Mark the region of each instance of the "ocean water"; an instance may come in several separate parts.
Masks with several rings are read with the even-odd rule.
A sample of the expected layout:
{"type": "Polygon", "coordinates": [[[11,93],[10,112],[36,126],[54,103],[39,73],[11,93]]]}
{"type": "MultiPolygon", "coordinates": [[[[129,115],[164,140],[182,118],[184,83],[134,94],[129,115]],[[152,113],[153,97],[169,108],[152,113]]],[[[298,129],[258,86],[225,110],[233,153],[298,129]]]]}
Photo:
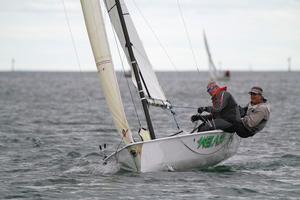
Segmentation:
{"type": "MultiPolygon", "coordinates": [[[[102,165],[102,154],[99,150],[98,145],[107,144],[107,153],[114,151],[120,144],[120,139],[115,132],[112,119],[105,104],[97,74],[92,73],[0,72],[0,199],[143,199],[256,199],[300,199],[300,101],[299,72],[233,72],[231,81],[224,83],[240,105],[245,105],[249,100],[248,90],[255,84],[264,88],[265,96],[271,105],[271,118],[266,128],[252,138],[242,140],[237,155],[214,167],[178,172],[135,173],[119,171],[117,164],[102,165]]],[[[208,73],[187,72],[177,73],[166,72],[157,74],[167,97],[174,105],[179,126],[186,130],[191,130],[193,126],[189,119],[198,106],[209,105],[210,99],[205,89],[208,73]]],[[[136,93],[129,84],[129,80],[118,74],[122,95],[130,125],[135,132],[140,124],[145,125],[138,99],[134,97],[136,93]]],[[[176,126],[169,112],[154,108],[150,110],[157,136],[162,137],[176,131],[176,126]]]]}

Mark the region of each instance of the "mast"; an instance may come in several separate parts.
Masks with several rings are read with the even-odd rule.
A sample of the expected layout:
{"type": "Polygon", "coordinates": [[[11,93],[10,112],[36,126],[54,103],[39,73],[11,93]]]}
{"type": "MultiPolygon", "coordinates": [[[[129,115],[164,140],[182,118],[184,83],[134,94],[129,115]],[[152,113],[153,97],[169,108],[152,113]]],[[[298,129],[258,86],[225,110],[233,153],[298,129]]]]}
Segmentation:
{"type": "Polygon", "coordinates": [[[115,0],[116,5],[122,28],[126,43],[125,47],[126,46],[128,50],[131,62],[132,67],[137,84],[139,93],[143,108],[145,116],[147,123],[148,129],[150,133],[151,139],[155,139],[156,138],[155,135],[150,116],[148,108],[148,103],[144,93],[143,90],[140,76],[139,75],[139,68],[133,52],[132,45],[132,44],[130,41],[129,35],[128,32],[124,18],[121,6],[119,0],[115,0]]]}

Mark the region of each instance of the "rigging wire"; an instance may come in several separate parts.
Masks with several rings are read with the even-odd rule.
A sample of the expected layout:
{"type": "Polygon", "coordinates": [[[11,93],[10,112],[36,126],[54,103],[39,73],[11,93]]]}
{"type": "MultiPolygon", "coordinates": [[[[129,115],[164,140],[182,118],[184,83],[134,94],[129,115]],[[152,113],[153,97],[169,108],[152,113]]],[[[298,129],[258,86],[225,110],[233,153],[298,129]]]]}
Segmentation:
{"type": "Polygon", "coordinates": [[[167,57],[170,63],[177,72],[178,70],[178,69],[175,64],[172,60],[168,53],[166,49],[155,32],[146,18],[142,13],[140,9],[135,0],[132,0],[134,4],[134,5],[142,18],[149,29],[152,33],[159,44],[163,51],[167,57]]]}
{"type": "Polygon", "coordinates": [[[182,9],[180,5],[179,0],[177,0],[177,4],[181,19],[183,23],[185,32],[187,37],[187,38],[190,48],[191,51],[193,56],[194,62],[196,66],[198,73],[200,73],[199,66],[196,59],[195,53],[193,49],[192,43],[190,37],[186,24],[186,22],[185,22],[183,14],[182,9]]]}
{"type": "Polygon", "coordinates": [[[185,106],[181,106],[173,105],[171,106],[175,108],[188,109],[193,109],[194,110],[198,108],[198,107],[185,106]]]}
{"type": "Polygon", "coordinates": [[[72,32],[69,18],[67,12],[64,0],[61,0],[61,3],[62,1],[64,11],[65,17],[67,24],[68,28],[72,43],[75,54],[76,59],[77,63],[77,65],[79,68],[80,72],[82,72],[80,61],[78,53],[75,42],[74,37],[72,32]]]}
{"type": "MultiPolygon", "coordinates": [[[[200,74],[201,73],[199,67],[198,63],[197,62],[194,50],[192,44],[189,34],[184,18],[183,12],[181,7],[180,4],[179,0],[177,0],[177,4],[180,15],[181,18],[184,26],[185,31],[187,38],[190,48],[191,51],[193,56],[194,62],[195,63],[198,74],[200,74]]],[[[201,96],[201,91],[200,94],[201,96]]]]}
{"type": "MultiPolygon", "coordinates": [[[[79,72],[80,76],[80,77],[82,81],[84,80],[82,72],[82,70],[79,57],[78,50],[77,50],[75,41],[73,33],[71,27],[69,18],[68,14],[64,0],[61,0],[63,7],[64,12],[66,21],[68,28],[72,44],[76,59],[77,65],[78,68],[80,73],[79,72]]],[[[90,99],[89,95],[84,95],[87,99],[89,108],[91,109],[91,106],[89,102],[90,102],[90,99]]],[[[86,90],[82,90],[86,93],[87,93],[86,90]]]]}

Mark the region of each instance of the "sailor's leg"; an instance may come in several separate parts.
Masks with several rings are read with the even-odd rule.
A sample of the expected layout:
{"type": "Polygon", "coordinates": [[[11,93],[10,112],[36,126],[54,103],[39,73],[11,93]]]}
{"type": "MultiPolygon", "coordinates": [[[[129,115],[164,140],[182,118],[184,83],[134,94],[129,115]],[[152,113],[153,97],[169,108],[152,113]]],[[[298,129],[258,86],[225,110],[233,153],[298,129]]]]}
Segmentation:
{"type": "Polygon", "coordinates": [[[210,130],[214,130],[209,123],[205,122],[207,123],[202,123],[198,128],[198,132],[209,131],[210,130]]]}
{"type": "Polygon", "coordinates": [[[204,122],[210,120],[214,119],[213,118],[212,114],[208,114],[204,115],[200,115],[200,120],[204,122]]]}
{"type": "Polygon", "coordinates": [[[216,129],[220,129],[226,132],[235,132],[235,130],[233,124],[232,124],[229,122],[221,118],[216,118],[218,119],[213,119],[215,120],[211,122],[214,122],[215,128],[216,129]]]}
{"type": "Polygon", "coordinates": [[[218,119],[209,120],[202,124],[198,127],[198,132],[213,130],[220,129],[226,132],[231,132],[229,133],[235,132],[234,125],[229,122],[221,118],[216,118],[218,119]]]}
{"type": "Polygon", "coordinates": [[[239,137],[240,136],[241,138],[245,138],[253,136],[254,134],[253,135],[250,131],[245,128],[242,122],[238,122],[240,123],[235,123],[234,126],[235,131],[239,137]]]}

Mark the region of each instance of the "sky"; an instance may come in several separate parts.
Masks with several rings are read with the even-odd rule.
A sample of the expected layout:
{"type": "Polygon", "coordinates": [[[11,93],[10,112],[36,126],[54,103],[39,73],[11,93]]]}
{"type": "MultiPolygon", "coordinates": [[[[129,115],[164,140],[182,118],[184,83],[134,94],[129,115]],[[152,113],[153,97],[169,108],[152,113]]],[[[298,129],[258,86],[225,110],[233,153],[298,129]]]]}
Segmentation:
{"type": "MultiPolygon", "coordinates": [[[[128,8],[154,69],[159,70],[208,70],[208,61],[205,51],[202,33],[205,29],[213,58],[218,68],[224,70],[288,70],[288,58],[290,57],[292,70],[300,70],[300,0],[180,0],[125,0],[128,8]]],[[[13,58],[15,60],[14,69],[22,71],[96,71],[95,65],[86,30],[79,0],[0,0],[0,71],[11,71],[13,58]],[[64,4],[66,9],[64,13],[64,4]]],[[[116,69],[122,69],[116,45],[110,24],[107,28],[113,57],[116,69]]],[[[110,22],[105,14],[105,21],[110,22]]]]}

